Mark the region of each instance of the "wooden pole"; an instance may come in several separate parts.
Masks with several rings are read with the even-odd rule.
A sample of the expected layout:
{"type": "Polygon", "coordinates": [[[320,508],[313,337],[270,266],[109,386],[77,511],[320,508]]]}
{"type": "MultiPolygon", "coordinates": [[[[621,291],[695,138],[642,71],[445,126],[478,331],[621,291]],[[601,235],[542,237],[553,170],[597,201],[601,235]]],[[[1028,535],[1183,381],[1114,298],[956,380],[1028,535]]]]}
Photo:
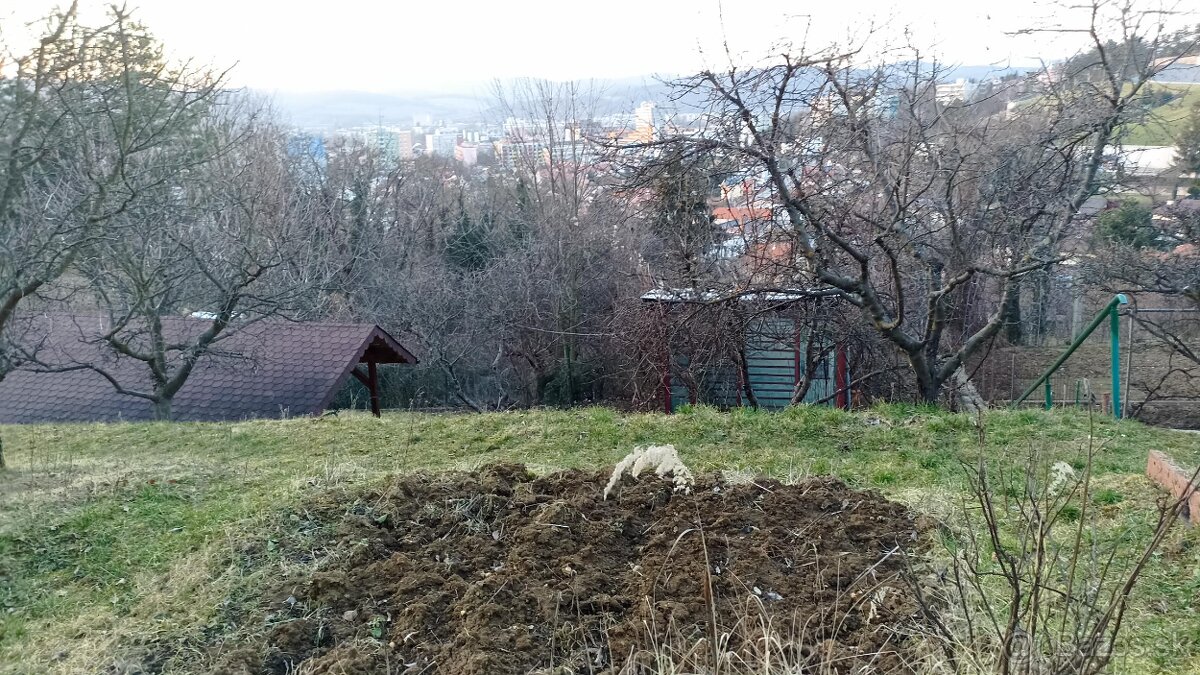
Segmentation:
{"type": "Polygon", "coordinates": [[[377,417],[381,416],[380,398],[379,394],[377,364],[373,360],[368,362],[368,384],[370,395],[372,414],[377,417]]]}
{"type": "Polygon", "coordinates": [[[851,392],[849,391],[848,360],[845,345],[839,342],[835,347],[835,386],[837,390],[836,407],[843,409],[850,410],[851,392]]]}
{"type": "Polygon", "coordinates": [[[1110,350],[1112,381],[1112,396],[1113,414],[1116,419],[1121,419],[1123,414],[1121,398],[1120,365],[1120,357],[1119,315],[1117,305],[1113,304],[1110,309],[1110,350]]]}
{"type": "MultiPolygon", "coordinates": [[[[1131,368],[1132,369],[1134,329],[1135,319],[1133,314],[1131,313],[1127,320],[1129,325],[1125,371],[1124,389],[1122,413],[1122,417],[1124,417],[1129,407],[1130,391],[1132,376],[1131,368]]],[[[1135,306],[1133,311],[1137,311],[1135,306]]]]}
{"type": "Polygon", "coordinates": [[[673,410],[671,384],[671,357],[669,331],[666,311],[660,307],[660,311],[662,342],[662,368],[661,381],[663,404],[663,409],[666,414],[671,414],[673,410]]]}

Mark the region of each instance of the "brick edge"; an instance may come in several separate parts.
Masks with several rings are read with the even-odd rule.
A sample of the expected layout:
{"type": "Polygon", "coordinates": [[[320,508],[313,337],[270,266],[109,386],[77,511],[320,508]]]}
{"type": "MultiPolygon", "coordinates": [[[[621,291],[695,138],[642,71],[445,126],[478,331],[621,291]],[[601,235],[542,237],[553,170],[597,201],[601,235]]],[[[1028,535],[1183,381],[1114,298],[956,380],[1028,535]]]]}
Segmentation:
{"type": "Polygon", "coordinates": [[[1169,457],[1160,451],[1155,450],[1149,453],[1146,472],[1147,476],[1166,490],[1177,499],[1188,494],[1187,503],[1183,515],[1192,525],[1200,525],[1200,487],[1191,481],[1192,472],[1186,472],[1181,468],[1169,457]]]}

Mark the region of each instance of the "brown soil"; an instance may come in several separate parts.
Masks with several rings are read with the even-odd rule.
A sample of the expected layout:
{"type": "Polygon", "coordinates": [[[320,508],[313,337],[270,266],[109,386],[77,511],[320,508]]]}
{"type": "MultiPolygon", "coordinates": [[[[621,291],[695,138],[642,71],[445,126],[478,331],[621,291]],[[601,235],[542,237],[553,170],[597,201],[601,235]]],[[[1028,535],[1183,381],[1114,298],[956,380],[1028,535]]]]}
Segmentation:
{"type": "Polygon", "coordinates": [[[496,465],[471,473],[402,476],[387,490],[360,502],[342,525],[342,546],[351,552],[316,574],[288,581],[271,594],[265,641],[227,654],[224,673],[437,673],[452,674],[660,672],[653,654],[668,655],[688,672],[710,672],[718,659],[724,672],[737,672],[762,662],[767,644],[774,663],[827,668],[820,672],[904,672],[911,640],[904,636],[920,614],[912,593],[899,576],[903,552],[918,538],[913,518],[902,506],[825,477],[790,486],[764,479],[733,486],[717,476],[700,476],[691,494],[674,494],[669,483],[653,476],[625,480],[607,501],[600,496],[610,472],[569,471],[538,478],[521,466],[496,465]],[[764,633],[782,642],[763,641],[764,633]]]}

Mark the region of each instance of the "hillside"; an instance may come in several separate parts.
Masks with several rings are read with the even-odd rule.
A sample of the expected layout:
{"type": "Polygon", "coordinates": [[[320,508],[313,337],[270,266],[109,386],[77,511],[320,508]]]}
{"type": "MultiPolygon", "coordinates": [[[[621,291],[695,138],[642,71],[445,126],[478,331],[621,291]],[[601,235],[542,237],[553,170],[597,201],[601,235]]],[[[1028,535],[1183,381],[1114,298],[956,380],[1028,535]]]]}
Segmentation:
{"type": "Polygon", "coordinates": [[[1164,90],[1173,92],[1178,95],[1168,103],[1154,107],[1147,111],[1147,119],[1142,123],[1129,126],[1121,138],[1123,145],[1146,146],[1175,146],[1175,139],[1192,108],[1200,102],[1200,84],[1162,84],[1149,87],[1150,93],[1164,90]]]}
{"type": "MultiPolygon", "coordinates": [[[[804,407],[772,415],[743,409],[728,414],[702,408],[669,417],[657,414],[626,415],[602,408],[467,415],[390,414],[378,419],[357,415],[223,424],[114,424],[0,427],[10,468],[0,478],[0,672],[208,672],[217,658],[261,632],[262,593],[285,575],[306,574],[321,567],[335,536],[329,513],[361,519],[373,495],[401,474],[420,469],[467,469],[498,462],[522,462],[540,473],[567,467],[609,467],[638,443],[673,443],[695,472],[721,470],[788,480],[830,473],[857,487],[873,489],[940,520],[951,520],[964,492],[962,462],[973,463],[980,457],[979,434],[970,418],[920,408],[889,406],[858,413],[804,407]]],[[[1132,551],[1145,536],[1158,494],[1142,476],[1148,449],[1161,449],[1184,463],[1200,463],[1200,436],[1089,417],[1076,412],[996,411],[987,417],[983,456],[1020,463],[1031,449],[1081,467],[1091,424],[1095,423],[1097,532],[1126,541],[1132,551]]],[[[1200,589],[1200,532],[1177,528],[1139,586],[1117,672],[1195,672],[1200,669],[1200,612],[1193,601],[1200,589]]]]}

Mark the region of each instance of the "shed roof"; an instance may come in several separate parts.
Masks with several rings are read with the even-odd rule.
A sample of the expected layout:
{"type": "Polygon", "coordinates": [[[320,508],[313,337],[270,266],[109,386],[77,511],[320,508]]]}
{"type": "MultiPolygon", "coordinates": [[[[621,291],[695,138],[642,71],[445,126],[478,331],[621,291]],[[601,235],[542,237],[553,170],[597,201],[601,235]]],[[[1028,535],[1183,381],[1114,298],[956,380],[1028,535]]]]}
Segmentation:
{"type": "Polygon", "coordinates": [[[724,300],[736,300],[740,302],[791,302],[805,299],[831,296],[836,293],[831,289],[787,289],[789,288],[737,292],[695,289],[691,288],[667,288],[662,287],[649,290],[640,297],[641,300],[651,302],[701,304],[718,302],[724,300]]]}
{"type": "MultiPolygon", "coordinates": [[[[173,417],[178,420],[209,421],[319,414],[327,407],[358,363],[414,363],[418,360],[378,325],[363,324],[263,321],[246,326],[213,345],[211,352],[203,356],[173,401],[173,417]]],[[[152,404],[144,398],[117,393],[113,385],[100,374],[87,368],[62,372],[40,372],[30,369],[13,371],[0,384],[0,423],[137,420],[153,419],[152,404]]],[[[117,354],[97,339],[105,325],[102,317],[55,314],[38,317],[20,336],[29,349],[36,347],[39,360],[58,369],[86,363],[99,364],[127,389],[146,391],[150,386],[147,364],[117,354]]],[[[164,332],[169,340],[194,337],[210,325],[209,321],[173,317],[165,318],[164,332]]]]}

